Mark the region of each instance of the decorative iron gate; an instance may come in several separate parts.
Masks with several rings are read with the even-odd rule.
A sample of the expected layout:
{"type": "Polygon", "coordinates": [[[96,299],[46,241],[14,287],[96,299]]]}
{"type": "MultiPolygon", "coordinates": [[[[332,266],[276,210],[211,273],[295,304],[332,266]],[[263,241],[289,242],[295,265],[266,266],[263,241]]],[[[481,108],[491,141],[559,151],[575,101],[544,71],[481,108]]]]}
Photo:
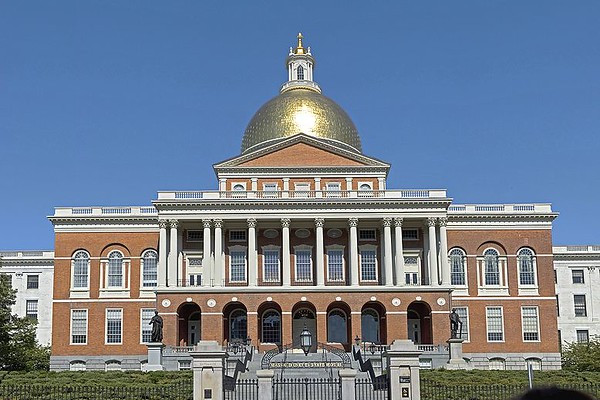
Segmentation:
{"type": "Polygon", "coordinates": [[[325,400],[341,400],[341,380],[338,378],[284,378],[282,379],[274,379],[272,388],[273,400],[310,400],[314,399],[325,400]]]}

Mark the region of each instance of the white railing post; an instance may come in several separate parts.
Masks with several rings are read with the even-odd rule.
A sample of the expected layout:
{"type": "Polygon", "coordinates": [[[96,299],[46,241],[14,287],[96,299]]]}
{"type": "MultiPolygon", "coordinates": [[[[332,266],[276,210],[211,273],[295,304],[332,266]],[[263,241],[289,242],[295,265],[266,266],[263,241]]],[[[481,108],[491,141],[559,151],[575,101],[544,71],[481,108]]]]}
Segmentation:
{"type": "MultiPolygon", "coordinates": [[[[356,400],[355,387],[355,382],[357,371],[352,369],[339,369],[338,373],[341,380],[341,400],[356,400]]],[[[259,394],[259,398],[261,398],[260,393],[259,394]]]]}
{"type": "Polygon", "coordinates": [[[272,388],[273,382],[272,382],[274,374],[274,370],[257,370],[256,375],[258,379],[258,399],[263,400],[272,400],[273,395],[272,394],[272,388]]]}

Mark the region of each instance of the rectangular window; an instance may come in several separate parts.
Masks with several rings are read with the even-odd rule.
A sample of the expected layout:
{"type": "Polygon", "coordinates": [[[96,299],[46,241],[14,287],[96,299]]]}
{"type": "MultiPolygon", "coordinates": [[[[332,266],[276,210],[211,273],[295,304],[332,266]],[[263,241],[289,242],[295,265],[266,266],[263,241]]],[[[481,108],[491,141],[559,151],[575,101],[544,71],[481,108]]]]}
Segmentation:
{"type": "Polygon", "coordinates": [[[158,261],[155,253],[153,251],[152,253],[148,252],[142,259],[142,267],[143,271],[142,276],[142,285],[144,288],[157,286],[157,263],[158,261]]]}
{"type": "Polygon", "coordinates": [[[309,196],[310,188],[310,184],[308,183],[295,183],[294,188],[294,197],[307,197],[309,196]]]}
{"type": "Polygon", "coordinates": [[[38,300],[27,300],[26,303],[26,317],[31,319],[33,320],[37,320],[38,318],[38,300]]]}
{"type": "Polygon", "coordinates": [[[202,242],[203,240],[203,231],[201,230],[188,230],[187,233],[187,242],[202,242]]]}
{"type": "Polygon", "coordinates": [[[359,240],[365,240],[372,241],[376,240],[376,230],[374,229],[360,229],[359,232],[359,240]]]}
{"type": "Polygon", "coordinates": [[[202,274],[189,274],[188,276],[188,280],[189,286],[201,286],[202,284],[202,274]]]}
{"type": "Polygon", "coordinates": [[[266,282],[280,282],[280,269],[279,250],[265,250],[264,253],[263,280],[266,282]]]}
{"type": "Polygon", "coordinates": [[[295,252],[296,266],[296,281],[304,282],[308,282],[312,281],[312,250],[298,250],[295,252]]]}
{"type": "Polygon", "coordinates": [[[328,197],[340,197],[341,195],[341,184],[338,182],[329,182],[326,184],[327,196],[328,197]]]}
{"type": "Polygon", "coordinates": [[[523,341],[539,341],[539,330],[538,307],[522,307],[522,321],[523,341]]]}
{"type": "Polygon", "coordinates": [[[109,259],[108,268],[108,287],[121,287],[123,284],[123,268],[122,259],[109,259]]]}
{"type": "Polygon", "coordinates": [[[264,184],[263,185],[263,197],[277,197],[277,193],[278,189],[277,183],[266,183],[264,184]]]}
{"type": "Polygon", "coordinates": [[[178,363],[178,368],[180,371],[183,370],[191,370],[191,360],[179,360],[178,363]]]}
{"type": "Polygon", "coordinates": [[[579,343],[588,343],[589,341],[589,331],[587,330],[576,330],[576,335],[578,344],[579,343]]]}
{"type": "Polygon", "coordinates": [[[328,250],[327,254],[328,266],[328,281],[344,281],[344,269],[343,254],[343,250],[328,250]]]}
{"type": "Polygon", "coordinates": [[[503,320],[502,307],[487,307],[486,310],[487,336],[488,342],[500,342],[504,340],[503,333],[503,320]]]}
{"type": "Polygon", "coordinates": [[[406,273],[405,274],[405,281],[406,285],[412,285],[414,286],[419,285],[418,273],[416,272],[408,272],[406,273]]]}
{"type": "Polygon", "coordinates": [[[122,344],[122,309],[106,309],[106,344],[122,344]]]}
{"type": "Polygon", "coordinates": [[[583,284],[585,283],[584,278],[584,271],[582,270],[572,270],[572,283],[575,284],[583,284]]]}
{"type": "Polygon", "coordinates": [[[377,281],[377,267],[376,250],[361,250],[360,255],[361,277],[362,281],[377,281]]]}
{"type": "Polygon", "coordinates": [[[87,344],[87,325],[88,309],[72,309],[71,312],[71,344],[87,344]]]}
{"type": "Polygon", "coordinates": [[[418,234],[419,230],[417,229],[404,229],[403,228],[402,233],[403,240],[418,240],[419,238],[418,234]]]}
{"type": "Polygon", "coordinates": [[[151,342],[152,330],[152,326],[150,325],[150,321],[154,314],[155,309],[141,309],[141,343],[147,343],[151,342]]]}
{"type": "Polygon", "coordinates": [[[245,242],[246,240],[246,231],[244,230],[230,230],[229,233],[229,240],[235,242],[245,242]]]}
{"type": "Polygon", "coordinates": [[[574,310],[575,316],[580,316],[584,317],[587,316],[586,300],[586,296],[584,295],[574,295],[574,310]]]}
{"type": "Polygon", "coordinates": [[[230,255],[230,282],[246,282],[246,251],[232,251],[230,255]]]}
{"type": "Polygon", "coordinates": [[[27,289],[38,289],[39,287],[39,275],[27,275],[27,289]]]}
{"type": "Polygon", "coordinates": [[[462,323],[462,327],[463,328],[459,327],[459,331],[457,334],[457,338],[463,339],[467,341],[469,340],[469,322],[468,311],[467,307],[455,307],[456,312],[459,316],[462,323]]]}

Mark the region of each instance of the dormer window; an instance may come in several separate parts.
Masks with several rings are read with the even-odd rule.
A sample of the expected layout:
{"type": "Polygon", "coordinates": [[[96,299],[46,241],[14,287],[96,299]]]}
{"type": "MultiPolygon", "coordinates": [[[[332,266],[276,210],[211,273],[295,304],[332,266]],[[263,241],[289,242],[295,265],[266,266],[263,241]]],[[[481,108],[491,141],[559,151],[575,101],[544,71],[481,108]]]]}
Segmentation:
{"type": "Polygon", "coordinates": [[[300,80],[304,80],[304,69],[300,64],[297,69],[297,79],[300,80]]]}

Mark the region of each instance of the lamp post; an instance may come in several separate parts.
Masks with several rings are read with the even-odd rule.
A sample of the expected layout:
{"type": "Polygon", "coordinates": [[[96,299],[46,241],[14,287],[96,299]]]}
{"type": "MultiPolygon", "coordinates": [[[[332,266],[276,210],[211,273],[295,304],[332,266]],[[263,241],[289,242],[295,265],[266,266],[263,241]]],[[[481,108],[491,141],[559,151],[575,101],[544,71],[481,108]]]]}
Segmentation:
{"type": "Polygon", "coordinates": [[[312,335],[311,333],[307,328],[305,324],[304,327],[300,335],[300,346],[306,356],[310,350],[312,346],[312,335]]]}

